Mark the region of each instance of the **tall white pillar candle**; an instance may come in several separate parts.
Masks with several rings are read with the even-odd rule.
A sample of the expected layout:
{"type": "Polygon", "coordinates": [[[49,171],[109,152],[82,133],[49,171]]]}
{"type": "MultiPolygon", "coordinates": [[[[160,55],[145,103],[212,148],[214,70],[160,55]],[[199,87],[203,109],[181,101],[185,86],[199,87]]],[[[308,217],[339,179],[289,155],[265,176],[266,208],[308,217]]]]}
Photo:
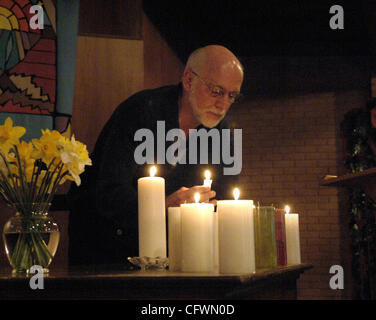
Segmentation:
{"type": "Polygon", "coordinates": [[[165,190],[165,180],[161,177],[155,177],[155,167],[153,166],[150,172],[151,177],[145,177],[138,179],[138,219],[139,241],[139,256],[156,257],[166,257],[166,235],[165,190]]]}
{"type": "Polygon", "coordinates": [[[168,207],[168,245],[169,267],[169,271],[181,271],[181,218],[180,207],[168,207]]]}
{"type": "Polygon", "coordinates": [[[220,273],[251,273],[255,272],[255,252],[254,237],[253,214],[253,200],[238,200],[238,189],[234,189],[235,200],[223,200],[217,201],[218,221],[219,256],[219,269],[220,273]]]}
{"type": "Polygon", "coordinates": [[[182,241],[182,272],[214,272],[214,205],[209,203],[198,203],[199,194],[197,192],[196,197],[196,203],[181,204],[182,241]]]}
{"type": "Polygon", "coordinates": [[[290,214],[289,211],[290,210],[288,206],[286,206],[285,222],[286,234],[286,241],[287,263],[288,265],[299,264],[301,263],[300,245],[299,222],[299,217],[297,213],[290,214]]]}

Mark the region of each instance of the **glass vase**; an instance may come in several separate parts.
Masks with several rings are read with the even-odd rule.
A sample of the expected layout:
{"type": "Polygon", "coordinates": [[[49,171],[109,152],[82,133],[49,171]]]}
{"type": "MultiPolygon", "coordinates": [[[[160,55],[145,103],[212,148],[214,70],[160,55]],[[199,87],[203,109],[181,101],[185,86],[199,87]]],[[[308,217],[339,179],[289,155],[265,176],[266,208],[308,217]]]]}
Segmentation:
{"type": "Polygon", "coordinates": [[[13,269],[12,273],[29,273],[30,268],[35,265],[41,266],[44,272],[48,272],[48,267],[52,261],[58,246],[60,238],[60,233],[59,228],[55,221],[48,214],[49,204],[37,203],[36,204],[16,206],[17,210],[16,214],[5,223],[3,230],[3,239],[5,247],[5,251],[8,259],[13,269]]]}

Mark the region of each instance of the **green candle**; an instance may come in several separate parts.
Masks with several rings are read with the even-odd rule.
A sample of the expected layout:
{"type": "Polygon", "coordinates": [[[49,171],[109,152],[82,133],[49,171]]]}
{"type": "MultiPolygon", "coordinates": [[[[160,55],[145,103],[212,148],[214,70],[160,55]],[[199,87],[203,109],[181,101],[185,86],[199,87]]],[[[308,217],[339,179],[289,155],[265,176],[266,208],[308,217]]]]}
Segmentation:
{"type": "Polygon", "coordinates": [[[277,252],[275,230],[275,208],[271,206],[258,206],[254,212],[254,226],[255,248],[255,254],[256,270],[264,269],[268,269],[277,267],[277,252]]]}

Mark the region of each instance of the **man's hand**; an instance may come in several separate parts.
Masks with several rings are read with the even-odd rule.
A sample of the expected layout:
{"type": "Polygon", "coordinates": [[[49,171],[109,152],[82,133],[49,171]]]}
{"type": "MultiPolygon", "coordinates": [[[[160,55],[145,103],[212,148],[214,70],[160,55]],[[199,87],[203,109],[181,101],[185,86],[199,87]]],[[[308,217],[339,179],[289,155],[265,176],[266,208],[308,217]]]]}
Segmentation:
{"type": "Polygon", "coordinates": [[[210,189],[210,187],[198,186],[194,186],[190,188],[183,187],[178,190],[170,195],[166,199],[166,208],[171,207],[178,207],[182,204],[187,203],[194,203],[195,201],[194,196],[197,191],[200,195],[200,202],[205,202],[209,200],[209,203],[216,205],[216,199],[210,200],[216,196],[216,192],[210,189]]]}

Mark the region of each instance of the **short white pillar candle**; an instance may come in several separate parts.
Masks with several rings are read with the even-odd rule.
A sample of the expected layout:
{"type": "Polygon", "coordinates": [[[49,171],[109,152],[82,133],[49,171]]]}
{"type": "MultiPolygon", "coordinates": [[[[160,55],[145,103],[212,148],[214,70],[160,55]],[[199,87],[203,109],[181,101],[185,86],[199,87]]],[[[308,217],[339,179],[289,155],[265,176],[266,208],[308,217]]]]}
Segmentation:
{"type": "Polygon", "coordinates": [[[219,269],[220,273],[251,273],[255,272],[255,252],[254,237],[253,214],[253,200],[238,200],[239,194],[239,190],[235,188],[234,193],[235,200],[221,200],[217,202],[218,220],[219,261],[219,269]]]}
{"type": "Polygon", "coordinates": [[[299,225],[299,217],[297,213],[289,213],[290,209],[287,205],[285,209],[286,212],[285,217],[286,239],[287,265],[300,264],[301,262],[300,242],[299,225]]]}
{"type": "Polygon", "coordinates": [[[214,205],[209,203],[199,203],[199,194],[197,193],[195,197],[196,203],[181,204],[182,241],[182,271],[187,272],[210,272],[214,271],[214,205]]]}

